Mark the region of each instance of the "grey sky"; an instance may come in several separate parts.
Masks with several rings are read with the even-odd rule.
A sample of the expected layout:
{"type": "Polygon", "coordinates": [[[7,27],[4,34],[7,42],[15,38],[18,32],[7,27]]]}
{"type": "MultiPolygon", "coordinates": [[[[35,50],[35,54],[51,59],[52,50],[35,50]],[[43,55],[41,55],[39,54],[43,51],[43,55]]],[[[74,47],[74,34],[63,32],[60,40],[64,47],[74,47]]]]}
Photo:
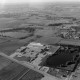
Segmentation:
{"type": "Polygon", "coordinates": [[[72,2],[80,1],[80,0],[0,0],[0,3],[4,4],[5,3],[15,3],[28,2],[28,3],[35,2],[47,2],[47,1],[51,2],[55,2],[64,1],[69,1],[67,2],[74,1],[72,2]]]}

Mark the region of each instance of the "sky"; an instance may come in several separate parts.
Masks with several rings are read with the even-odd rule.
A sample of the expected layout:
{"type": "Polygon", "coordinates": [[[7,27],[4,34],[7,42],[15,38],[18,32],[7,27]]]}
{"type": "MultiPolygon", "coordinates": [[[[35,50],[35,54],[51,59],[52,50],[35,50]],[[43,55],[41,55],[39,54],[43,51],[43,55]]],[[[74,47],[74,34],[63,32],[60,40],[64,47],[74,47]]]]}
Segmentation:
{"type": "Polygon", "coordinates": [[[69,2],[74,1],[72,2],[80,1],[80,0],[0,0],[0,4],[11,3],[19,3],[26,2],[30,3],[39,2],[54,2],[67,1],[69,2]]]}
{"type": "Polygon", "coordinates": [[[15,3],[27,3],[32,6],[33,5],[34,7],[36,2],[37,6],[39,5],[37,4],[41,4],[39,3],[44,4],[44,2],[67,2],[65,1],[70,2],[80,2],[80,0],[0,0],[0,8],[2,8],[6,5],[4,4],[10,3],[8,4],[15,3]]]}

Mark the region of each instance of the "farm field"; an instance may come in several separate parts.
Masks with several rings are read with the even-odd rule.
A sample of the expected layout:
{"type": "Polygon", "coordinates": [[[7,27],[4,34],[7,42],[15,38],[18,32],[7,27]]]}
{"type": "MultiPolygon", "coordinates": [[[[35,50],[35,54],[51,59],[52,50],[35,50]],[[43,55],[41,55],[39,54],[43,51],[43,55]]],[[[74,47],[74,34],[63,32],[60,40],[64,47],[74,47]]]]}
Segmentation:
{"type": "Polygon", "coordinates": [[[9,65],[12,61],[11,61],[0,55],[0,70],[9,65]]]}
{"type": "Polygon", "coordinates": [[[44,77],[43,75],[35,71],[31,70],[27,73],[27,74],[20,79],[21,80],[38,80],[39,78],[39,80],[44,77]]]}
{"type": "Polygon", "coordinates": [[[19,64],[4,57],[0,55],[0,80],[19,80],[17,79],[21,80],[25,80],[25,78],[28,80],[30,77],[31,80],[36,79],[34,80],[40,79],[44,77],[43,75],[35,71],[23,66],[24,65],[19,64]],[[31,76],[32,76],[32,77],[31,78],[31,76]]]}
{"type": "Polygon", "coordinates": [[[14,79],[16,77],[18,78],[16,80],[28,70],[28,68],[22,66],[16,63],[13,62],[13,63],[10,63],[9,65],[1,70],[0,70],[0,79],[2,79],[2,80],[11,80],[14,79]],[[19,74],[20,76],[18,76],[19,74]],[[21,75],[20,74],[21,74],[21,75]],[[17,77],[18,76],[18,77],[17,77]]]}
{"type": "Polygon", "coordinates": [[[26,44],[18,41],[7,41],[9,42],[1,43],[0,46],[0,51],[8,55],[9,55],[15,52],[16,50],[17,49],[26,44]]]}

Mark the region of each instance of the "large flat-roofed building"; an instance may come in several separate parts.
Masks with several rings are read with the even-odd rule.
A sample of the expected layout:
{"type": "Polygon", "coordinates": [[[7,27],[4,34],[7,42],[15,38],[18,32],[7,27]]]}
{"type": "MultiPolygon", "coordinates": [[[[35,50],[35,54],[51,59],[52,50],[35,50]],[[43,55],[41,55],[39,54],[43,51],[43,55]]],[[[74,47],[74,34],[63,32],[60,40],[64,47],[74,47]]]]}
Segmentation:
{"type": "Polygon", "coordinates": [[[50,45],[53,45],[59,42],[62,38],[58,37],[43,37],[35,41],[37,42],[50,45]]]}

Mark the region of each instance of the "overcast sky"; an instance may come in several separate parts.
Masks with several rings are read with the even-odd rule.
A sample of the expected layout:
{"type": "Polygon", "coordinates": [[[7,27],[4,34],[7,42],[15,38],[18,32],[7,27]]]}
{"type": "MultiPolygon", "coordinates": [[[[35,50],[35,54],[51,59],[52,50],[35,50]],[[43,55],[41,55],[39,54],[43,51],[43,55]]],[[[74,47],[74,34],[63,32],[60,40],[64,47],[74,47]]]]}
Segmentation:
{"type": "Polygon", "coordinates": [[[0,5],[3,6],[7,3],[26,3],[24,2],[31,4],[31,5],[37,2],[37,3],[41,4],[39,3],[50,2],[67,2],[65,1],[70,2],[80,2],[80,0],[0,0],[0,5]]]}
{"type": "Polygon", "coordinates": [[[23,2],[49,2],[47,1],[52,2],[50,1],[55,2],[58,1],[56,2],[63,1],[69,1],[67,2],[74,1],[72,2],[80,1],[80,0],[0,0],[0,3],[10,3],[23,2]]]}

